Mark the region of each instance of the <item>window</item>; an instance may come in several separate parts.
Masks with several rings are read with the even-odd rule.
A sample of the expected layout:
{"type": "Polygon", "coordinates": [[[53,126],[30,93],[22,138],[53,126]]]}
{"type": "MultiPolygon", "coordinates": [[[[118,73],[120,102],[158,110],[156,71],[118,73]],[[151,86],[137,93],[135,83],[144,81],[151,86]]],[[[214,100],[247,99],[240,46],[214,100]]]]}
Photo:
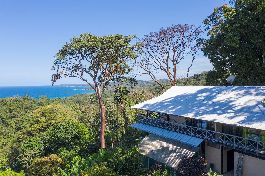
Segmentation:
{"type": "Polygon", "coordinates": [[[205,121],[201,121],[201,128],[206,129],[207,127],[207,122],[205,121]]]}
{"type": "Polygon", "coordinates": [[[215,127],[214,122],[207,122],[207,126],[206,129],[209,130],[214,131],[215,129],[215,127]]]}
{"type": "Polygon", "coordinates": [[[241,137],[243,137],[243,127],[234,127],[234,135],[241,137]]]}
{"type": "Polygon", "coordinates": [[[205,121],[200,120],[196,120],[196,126],[199,128],[206,129],[207,125],[207,122],[205,121]]]}
{"type": "Polygon", "coordinates": [[[186,119],[186,125],[191,126],[196,126],[196,120],[195,119],[187,118],[186,119]]]}
{"type": "Polygon", "coordinates": [[[233,131],[233,126],[229,125],[223,125],[222,132],[226,134],[229,134],[233,135],[234,134],[233,131]]]}

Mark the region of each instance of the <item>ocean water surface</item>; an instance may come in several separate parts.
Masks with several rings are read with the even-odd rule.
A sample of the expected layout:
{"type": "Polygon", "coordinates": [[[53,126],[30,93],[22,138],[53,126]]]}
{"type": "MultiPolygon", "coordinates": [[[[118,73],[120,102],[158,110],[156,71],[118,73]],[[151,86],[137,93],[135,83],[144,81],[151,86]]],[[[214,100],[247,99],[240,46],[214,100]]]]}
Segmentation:
{"type": "Polygon", "coordinates": [[[14,86],[11,87],[0,87],[0,98],[14,97],[21,96],[29,96],[33,98],[39,98],[45,96],[52,99],[57,98],[63,98],[80,94],[89,94],[94,92],[93,90],[89,90],[88,87],[82,86],[14,86]]]}

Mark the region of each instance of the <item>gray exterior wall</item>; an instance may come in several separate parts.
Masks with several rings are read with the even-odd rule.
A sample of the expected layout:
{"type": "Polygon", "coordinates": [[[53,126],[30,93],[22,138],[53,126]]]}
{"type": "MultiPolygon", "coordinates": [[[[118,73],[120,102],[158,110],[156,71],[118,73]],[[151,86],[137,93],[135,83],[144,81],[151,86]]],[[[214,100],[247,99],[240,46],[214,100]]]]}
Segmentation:
{"type": "Polygon", "coordinates": [[[215,148],[207,145],[209,144],[205,143],[205,158],[207,162],[208,167],[210,168],[210,166],[212,163],[214,167],[212,169],[214,170],[212,171],[219,172],[220,174],[221,170],[221,149],[215,148]]]}
{"type": "MultiPolygon", "coordinates": [[[[207,145],[209,144],[205,143],[205,158],[207,162],[208,167],[210,168],[210,166],[211,162],[214,166],[213,170],[219,173],[221,173],[221,167],[222,169],[221,162],[221,145],[220,148],[217,148],[209,146],[207,145]]],[[[224,147],[223,152],[223,173],[226,173],[227,171],[227,151],[229,151],[229,149],[225,149],[224,147]]]]}
{"type": "MultiPolygon", "coordinates": [[[[253,157],[246,155],[244,155],[243,164],[243,176],[265,176],[265,160],[263,160],[253,157]]],[[[234,154],[235,159],[234,160],[234,164],[235,168],[234,173],[236,176],[236,170],[238,158],[239,155],[236,151],[234,154]]]]}
{"type": "Polygon", "coordinates": [[[223,152],[223,173],[226,173],[227,171],[227,151],[230,151],[226,149],[224,149],[223,152]]]}

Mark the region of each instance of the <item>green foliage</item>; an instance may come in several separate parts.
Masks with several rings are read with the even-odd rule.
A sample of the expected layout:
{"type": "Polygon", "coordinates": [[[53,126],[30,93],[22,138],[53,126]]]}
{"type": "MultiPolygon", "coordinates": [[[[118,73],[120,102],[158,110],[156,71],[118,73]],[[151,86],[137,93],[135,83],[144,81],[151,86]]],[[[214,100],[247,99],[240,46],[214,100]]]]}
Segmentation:
{"type": "Polygon", "coordinates": [[[126,150],[122,148],[117,148],[113,150],[107,150],[109,151],[103,150],[99,150],[101,151],[97,153],[90,156],[87,161],[88,165],[92,166],[97,163],[106,163],[107,168],[112,168],[117,174],[122,175],[138,175],[142,173],[142,170],[141,170],[143,162],[143,156],[139,153],[137,148],[135,146],[134,148],[128,149],[126,150]]]}
{"type": "Polygon", "coordinates": [[[154,93],[148,89],[138,87],[133,89],[128,87],[116,89],[117,102],[112,91],[105,95],[108,119],[107,128],[108,130],[107,135],[109,150],[99,150],[98,138],[100,122],[97,101],[94,95],[81,95],[64,99],[51,100],[44,98],[34,100],[26,97],[24,98],[0,99],[0,105],[1,119],[6,120],[0,126],[3,130],[0,134],[1,135],[0,142],[3,146],[0,150],[0,155],[5,154],[0,158],[3,162],[2,169],[10,167],[16,171],[24,170],[27,175],[48,175],[54,174],[66,176],[90,174],[102,168],[102,173],[106,172],[118,175],[145,175],[150,173],[143,165],[142,157],[134,146],[141,140],[144,134],[129,127],[125,127],[125,114],[130,124],[137,120],[136,111],[131,109],[130,106],[150,98],[154,96],[154,93]],[[10,140],[3,135],[11,136],[10,140]],[[14,111],[19,115],[13,116],[14,111]],[[120,109],[122,105],[125,109],[120,109]],[[18,127],[23,125],[23,129],[18,127]],[[5,124],[13,124],[8,126],[5,124]],[[10,135],[9,131],[13,132],[10,135]]]}
{"type": "Polygon", "coordinates": [[[16,170],[27,170],[31,164],[34,158],[42,156],[44,153],[44,146],[43,142],[41,138],[36,136],[37,137],[31,137],[24,140],[22,142],[15,145],[13,147],[9,156],[9,161],[12,168],[16,170]]]}
{"type": "Polygon", "coordinates": [[[38,158],[36,158],[34,159],[29,169],[29,175],[40,176],[46,176],[50,175],[50,176],[54,175],[58,175],[59,173],[59,166],[60,168],[63,164],[63,163],[62,159],[55,154],[52,154],[46,157],[38,158]]]}
{"type": "Polygon", "coordinates": [[[64,176],[73,175],[87,175],[99,173],[105,174],[118,175],[139,175],[143,173],[142,164],[142,157],[139,153],[137,148],[133,148],[126,150],[121,148],[117,148],[113,150],[100,150],[96,153],[95,153],[88,157],[75,156],[71,161],[67,163],[65,167],[60,170],[61,175],[66,175],[64,176]]]}
{"type": "Polygon", "coordinates": [[[34,122],[33,122],[32,126],[27,129],[26,133],[29,135],[34,135],[38,134],[47,130],[47,128],[53,125],[61,122],[65,120],[74,119],[72,120],[77,119],[77,113],[71,108],[67,106],[57,103],[52,103],[38,108],[32,112],[32,117],[34,122]]]}
{"type": "Polygon", "coordinates": [[[117,176],[117,175],[111,168],[105,167],[107,166],[103,163],[99,164],[96,164],[94,165],[90,168],[88,168],[90,169],[81,175],[86,176],[100,176],[98,175],[103,176],[117,176]]]}
{"type": "Polygon", "coordinates": [[[36,101],[28,97],[18,97],[16,98],[12,98],[0,99],[0,169],[2,168],[6,168],[8,164],[7,162],[8,158],[9,157],[7,157],[11,150],[13,143],[17,141],[17,139],[20,135],[23,130],[30,126],[31,119],[30,115],[31,111],[35,109],[38,105],[36,101]]]}
{"type": "Polygon", "coordinates": [[[0,171],[0,176],[24,176],[26,175],[22,172],[18,172],[20,173],[10,170],[12,169],[8,169],[4,171],[0,171]]]}
{"type": "Polygon", "coordinates": [[[82,175],[82,174],[89,166],[86,164],[85,159],[80,156],[78,156],[78,155],[66,161],[65,166],[63,168],[59,168],[59,172],[60,174],[58,175],[67,176],[78,175],[82,175]]]}
{"type": "Polygon", "coordinates": [[[113,35],[103,36],[96,36],[88,33],[84,33],[79,36],[72,39],[69,43],[65,44],[62,48],[56,55],[56,59],[54,63],[54,66],[57,70],[52,79],[54,82],[62,76],[71,77],[75,77],[79,78],[89,84],[94,90],[97,86],[104,87],[110,83],[110,82],[131,71],[129,64],[129,62],[137,57],[135,50],[136,46],[131,44],[131,42],[134,38],[134,36],[113,35]],[[88,82],[90,77],[93,81],[94,85],[88,82]]]}
{"type": "Polygon", "coordinates": [[[121,104],[125,102],[123,101],[126,101],[128,97],[128,95],[130,92],[127,87],[123,86],[118,86],[120,87],[116,87],[114,91],[114,100],[117,104],[121,104]]]}
{"type": "Polygon", "coordinates": [[[73,158],[79,155],[78,154],[79,151],[73,150],[67,150],[67,148],[60,148],[58,151],[58,153],[59,157],[63,159],[64,163],[70,163],[73,158]]]}
{"type": "Polygon", "coordinates": [[[64,148],[68,150],[74,150],[78,152],[85,152],[88,148],[88,146],[91,142],[93,138],[88,128],[83,124],[79,122],[73,121],[66,121],[59,123],[52,126],[45,132],[42,139],[43,139],[43,143],[45,144],[45,153],[57,153],[59,149],[64,148]]]}
{"type": "MultiPolygon", "coordinates": [[[[72,156],[78,154],[83,155],[89,152],[88,147],[92,140],[92,137],[90,132],[86,126],[80,122],[68,120],[54,125],[49,128],[45,132],[41,133],[37,136],[33,137],[29,137],[24,140],[13,147],[12,151],[10,155],[10,163],[12,167],[17,170],[21,170],[22,169],[28,172],[30,167],[33,161],[36,157],[43,157],[43,156],[55,153],[59,153],[67,159],[66,156],[71,157],[65,153],[67,151],[71,152],[72,156]]],[[[43,161],[50,158],[43,158],[42,160],[38,160],[38,162],[43,161]]]]}
{"type": "Polygon", "coordinates": [[[210,169],[210,170],[207,175],[210,176],[219,176],[219,174],[218,174],[210,169]]]}
{"type": "Polygon", "coordinates": [[[106,148],[105,142],[106,120],[107,120],[106,113],[105,103],[103,98],[103,94],[105,89],[111,82],[120,80],[132,70],[129,63],[134,60],[137,56],[135,51],[136,45],[132,45],[131,43],[135,36],[125,36],[117,34],[116,35],[100,36],[96,36],[89,33],[85,33],[77,37],[73,38],[70,42],[65,44],[62,48],[56,55],[53,68],[56,72],[52,77],[52,82],[54,83],[63,76],[66,77],[76,77],[83,81],[95,91],[98,102],[98,107],[100,114],[100,144],[101,148],[106,148]]]}
{"type": "Polygon", "coordinates": [[[203,50],[205,54],[210,60],[214,67],[214,71],[211,73],[211,77],[214,84],[226,84],[226,78],[231,74],[237,76],[234,84],[241,85],[264,85],[265,81],[264,73],[265,75],[265,25],[264,27],[265,19],[265,5],[264,0],[236,0],[233,6],[224,5],[215,9],[213,13],[205,20],[205,24],[208,30],[209,39],[205,41],[203,50]]]}
{"type": "Polygon", "coordinates": [[[167,170],[157,169],[158,170],[154,170],[149,174],[146,175],[150,176],[170,176],[169,172],[167,170]]]}

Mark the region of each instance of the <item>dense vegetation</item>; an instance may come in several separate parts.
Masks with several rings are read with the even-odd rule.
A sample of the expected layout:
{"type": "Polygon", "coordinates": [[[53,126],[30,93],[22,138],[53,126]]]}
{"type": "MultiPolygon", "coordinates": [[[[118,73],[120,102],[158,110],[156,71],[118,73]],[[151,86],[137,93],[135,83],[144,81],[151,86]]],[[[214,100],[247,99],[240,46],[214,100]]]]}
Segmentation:
{"type": "MultiPolygon", "coordinates": [[[[123,175],[169,175],[169,170],[163,167],[156,166],[147,169],[143,156],[138,152],[137,144],[146,135],[131,128],[128,125],[138,120],[137,114],[130,107],[135,104],[155,96],[171,85],[225,85],[227,76],[232,74],[236,75],[236,85],[264,85],[264,65],[265,61],[264,42],[264,2],[260,0],[237,0],[230,6],[226,5],[216,9],[205,21],[209,37],[203,44],[203,50],[213,64],[215,70],[190,77],[176,80],[176,66],[179,60],[184,59],[184,55],[179,58],[174,57],[170,66],[169,58],[171,49],[174,53],[179,45],[175,43],[179,40],[177,33],[183,31],[179,29],[175,31],[169,27],[154,34],[163,41],[171,41],[175,48],[166,49],[162,41],[151,45],[159,47],[152,51],[154,55],[159,54],[163,59],[167,54],[166,65],[169,77],[174,75],[174,79],[162,80],[153,79],[155,82],[138,81],[138,85],[130,84],[133,88],[121,81],[125,78],[132,69],[128,59],[135,59],[139,45],[135,46],[130,43],[133,37],[118,35],[99,37],[88,34],[82,35],[78,38],[74,38],[62,48],[54,65],[61,68],[53,77],[53,82],[63,76],[78,77],[89,85],[95,90],[96,94],[76,96],[64,99],[49,99],[44,97],[39,99],[33,99],[29,97],[21,97],[0,99],[0,175],[7,176],[12,175],[16,176],[31,175],[42,176],[47,175],[72,176],[81,175],[85,176],[104,175],[108,176],[123,175]],[[95,78],[93,83],[89,83],[87,79],[83,77],[85,73],[95,78]],[[116,81],[120,84],[108,85],[116,81]],[[168,71],[173,68],[173,75],[168,71]]],[[[179,171],[180,175],[191,175],[195,172],[199,173],[197,165],[203,161],[199,159],[194,161],[183,163],[179,171]],[[191,162],[197,169],[189,169],[191,162]]],[[[203,165],[201,171],[200,176],[205,174],[203,165]]],[[[152,65],[159,69],[163,71],[163,67],[152,65]]],[[[198,43],[193,47],[199,47],[198,43]]]]}
{"type": "MultiPolygon", "coordinates": [[[[143,156],[141,156],[135,146],[141,138],[143,134],[125,125],[123,114],[127,116],[129,123],[134,122],[137,118],[134,111],[129,108],[131,105],[152,97],[154,94],[142,88],[136,88],[135,90],[128,92],[126,99],[123,103],[124,108],[121,108],[121,104],[116,100],[119,96],[118,91],[113,94],[106,95],[106,106],[108,119],[107,124],[106,141],[108,150],[100,150],[99,135],[99,129],[100,123],[98,118],[99,114],[95,95],[81,95],[65,99],[48,99],[46,98],[34,99],[27,97],[23,97],[0,99],[0,133],[0,166],[2,171],[0,175],[94,175],[133,175],[145,175],[152,171],[148,170],[144,167],[143,156]]],[[[156,173],[161,171],[157,169],[156,173]]]]}
{"type": "MultiPolygon", "coordinates": [[[[100,149],[99,135],[100,133],[100,121],[97,100],[95,94],[87,95],[80,95],[63,99],[49,99],[44,97],[39,99],[33,99],[29,97],[21,97],[0,99],[0,158],[0,175],[77,175],[167,175],[168,171],[158,167],[147,169],[143,156],[138,153],[137,144],[145,134],[131,128],[127,126],[137,120],[136,112],[129,107],[133,105],[161,93],[161,87],[151,82],[141,82],[133,88],[121,87],[106,92],[105,96],[108,121],[107,120],[106,143],[107,149],[100,149]]],[[[204,74],[187,79],[182,79],[178,82],[185,84],[202,85],[205,80],[204,74]]]]}
{"type": "Polygon", "coordinates": [[[212,81],[216,84],[226,84],[226,78],[231,74],[236,76],[235,84],[240,85],[264,85],[265,81],[265,36],[264,32],[265,28],[264,24],[265,22],[265,5],[264,0],[238,0],[236,1],[232,1],[232,6],[224,5],[214,10],[214,11],[204,22],[207,28],[209,38],[205,41],[205,45],[203,50],[205,54],[210,60],[214,67],[214,71],[211,74],[212,81]]]}

